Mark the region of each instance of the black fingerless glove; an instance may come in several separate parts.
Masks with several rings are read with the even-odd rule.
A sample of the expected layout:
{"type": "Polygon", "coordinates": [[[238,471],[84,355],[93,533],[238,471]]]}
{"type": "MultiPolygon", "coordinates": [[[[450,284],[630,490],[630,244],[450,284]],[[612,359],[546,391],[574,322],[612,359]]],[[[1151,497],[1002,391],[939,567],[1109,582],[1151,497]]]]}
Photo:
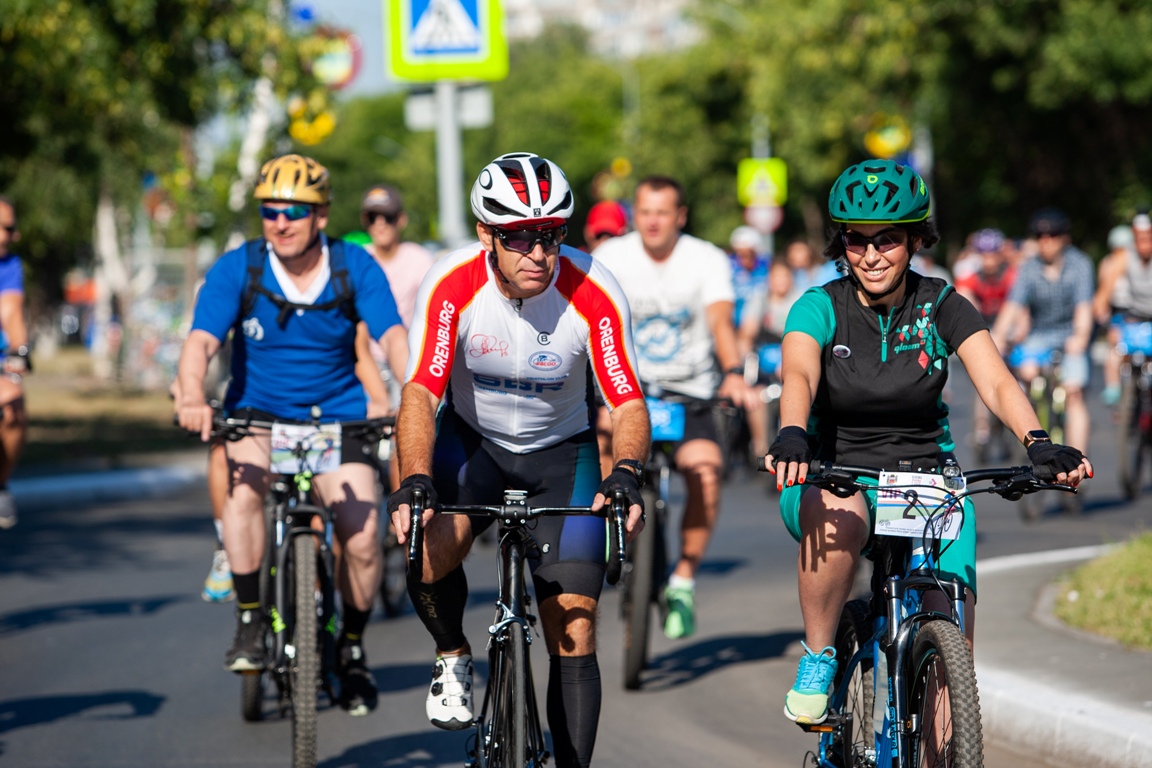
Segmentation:
{"type": "Polygon", "coordinates": [[[424,509],[434,509],[438,503],[437,495],[431,477],[424,474],[414,474],[403,479],[398,489],[389,496],[388,503],[388,510],[390,514],[398,510],[401,504],[407,504],[411,507],[413,490],[420,489],[424,493],[424,509]]]}
{"type": "Polygon", "coordinates": [[[643,509],[644,505],[640,489],[640,481],[636,474],[627,468],[616,467],[602,482],[598,489],[598,493],[603,495],[609,504],[617,490],[623,491],[624,495],[626,508],[637,504],[643,509]]]}
{"type": "Polygon", "coordinates": [[[1029,462],[1035,467],[1045,466],[1051,470],[1054,475],[1071,472],[1078,468],[1085,457],[1081,451],[1073,447],[1043,441],[1032,443],[1027,449],[1029,462]]]}
{"type": "Polygon", "coordinates": [[[808,436],[806,430],[797,426],[788,426],[780,429],[775,440],[769,448],[768,453],[773,459],[775,463],[773,468],[782,463],[786,466],[794,462],[805,466],[811,462],[812,456],[808,441],[808,436]]]}

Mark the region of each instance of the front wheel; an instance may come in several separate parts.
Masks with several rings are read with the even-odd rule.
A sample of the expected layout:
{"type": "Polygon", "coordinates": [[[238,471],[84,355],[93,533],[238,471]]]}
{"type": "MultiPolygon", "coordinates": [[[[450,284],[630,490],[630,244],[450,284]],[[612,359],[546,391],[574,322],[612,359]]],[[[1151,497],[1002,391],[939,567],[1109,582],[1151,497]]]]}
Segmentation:
{"type": "Polygon", "coordinates": [[[528,648],[524,626],[516,621],[508,625],[502,654],[498,655],[496,670],[499,688],[495,695],[489,758],[486,768],[524,768],[528,760],[527,663],[528,648]]]}
{"type": "Polygon", "coordinates": [[[921,625],[914,642],[910,680],[909,713],[915,717],[916,730],[911,739],[912,757],[911,765],[923,768],[930,766],[949,766],[953,768],[980,768],[983,764],[981,715],[978,694],[971,653],[958,627],[950,622],[939,620],[921,625]]]}
{"type": "Polygon", "coordinates": [[[641,676],[647,665],[649,637],[651,629],[652,605],[655,586],[656,556],[657,541],[662,541],[659,530],[660,516],[657,512],[658,495],[654,490],[645,488],[641,491],[645,509],[649,512],[648,522],[629,547],[629,568],[622,593],[622,611],[624,622],[624,688],[630,690],[638,690],[641,685],[641,676]]]}
{"type": "Polygon", "coordinates": [[[292,723],[293,745],[293,768],[315,768],[318,736],[317,721],[317,702],[320,679],[320,656],[318,644],[318,628],[316,595],[317,581],[317,552],[313,536],[301,534],[293,538],[293,583],[295,616],[292,642],[295,649],[295,657],[291,672],[292,723]]]}

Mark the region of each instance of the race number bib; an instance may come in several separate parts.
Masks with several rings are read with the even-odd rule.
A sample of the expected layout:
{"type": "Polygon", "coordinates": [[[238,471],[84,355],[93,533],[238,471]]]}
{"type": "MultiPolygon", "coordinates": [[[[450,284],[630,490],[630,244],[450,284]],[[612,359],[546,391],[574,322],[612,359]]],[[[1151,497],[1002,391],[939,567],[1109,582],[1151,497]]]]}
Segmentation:
{"type": "Polygon", "coordinates": [[[293,475],[303,468],[309,470],[314,474],[322,474],[337,470],[341,463],[341,428],[338,423],[319,425],[306,425],[274,423],[271,433],[271,473],[293,475]],[[302,466],[300,455],[301,450],[304,457],[302,466]]]}
{"type": "Polygon", "coordinates": [[[680,403],[670,403],[654,398],[646,398],[651,424],[651,440],[674,442],[683,439],[685,428],[685,406],[680,403]]]}
{"type": "Polygon", "coordinates": [[[902,472],[883,472],[877,490],[875,533],[879,535],[910,537],[930,537],[949,540],[957,538],[963,521],[962,503],[955,496],[966,488],[963,478],[952,482],[960,484],[954,488],[945,487],[945,478],[941,474],[902,472]]]}

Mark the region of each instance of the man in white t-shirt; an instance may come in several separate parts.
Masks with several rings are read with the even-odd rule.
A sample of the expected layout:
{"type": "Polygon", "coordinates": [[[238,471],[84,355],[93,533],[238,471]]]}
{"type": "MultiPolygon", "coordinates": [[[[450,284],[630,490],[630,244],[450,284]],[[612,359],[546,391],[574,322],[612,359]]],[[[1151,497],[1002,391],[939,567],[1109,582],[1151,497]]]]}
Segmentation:
{"type": "Polygon", "coordinates": [[[694,593],[696,575],[718,516],[723,459],[710,401],[724,398],[743,408],[755,395],[745,383],[732,320],[734,299],[730,261],[721,248],[682,232],[688,213],[680,183],[666,176],[648,176],[638,184],[633,213],[635,232],[608,240],[594,251],[594,256],[613,272],[629,300],[640,379],[647,385],[656,384],[665,393],[687,401],[684,436],[675,449],[674,462],[686,481],[687,497],[681,530],[681,552],[665,592],[668,610],[664,633],[673,639],[691,635],[695,628],[694,593]]]}

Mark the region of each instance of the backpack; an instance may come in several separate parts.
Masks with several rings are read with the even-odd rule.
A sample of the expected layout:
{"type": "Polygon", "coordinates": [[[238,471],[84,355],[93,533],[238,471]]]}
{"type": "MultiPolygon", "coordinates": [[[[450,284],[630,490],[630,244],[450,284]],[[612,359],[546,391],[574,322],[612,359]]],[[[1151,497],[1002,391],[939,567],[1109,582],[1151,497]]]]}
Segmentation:
{"type": "Polygon", "coordinates": [[[267,252],[266,242],[262,237],[246,242],[248,281],[243,298],[240,317],[241,322],[254,308],[257,294],[263,294],[279,308],[278,325],[283,328],[290,314],[296,310],[327,310],[340,307],[344,315],[354,324],[360,320],[354,304],[354,293],[346,264],[345,243],[341,240],[328,240],[331,277],[337,296],[328,302],[309,304],[300,304],[292,302],[265,287],[262,280],[267,252]]]}

